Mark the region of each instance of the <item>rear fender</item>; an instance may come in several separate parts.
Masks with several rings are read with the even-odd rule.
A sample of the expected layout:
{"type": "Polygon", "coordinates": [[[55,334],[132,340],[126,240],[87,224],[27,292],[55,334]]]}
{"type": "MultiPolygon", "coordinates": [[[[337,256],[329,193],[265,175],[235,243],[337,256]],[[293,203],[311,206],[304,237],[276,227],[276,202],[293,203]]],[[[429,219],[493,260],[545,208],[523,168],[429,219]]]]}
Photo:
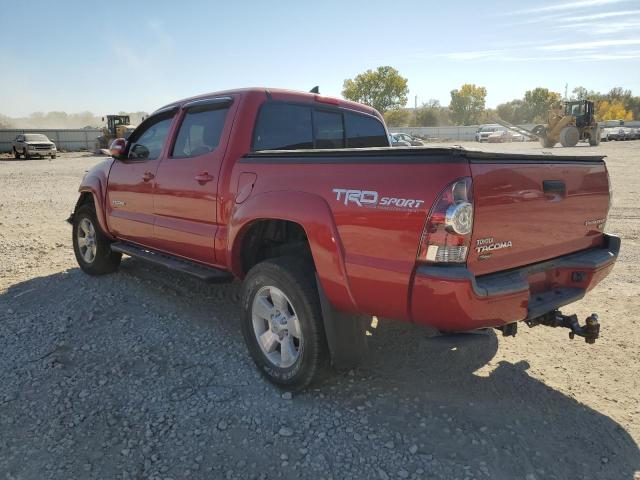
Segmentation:
{"type": "Polygon", "coordinates": [[[244,276],[241,259],[242,246],[244,235],[255,221],[268,219],[285,220],[297,223],[303,228],[307,236],[318,276],[322,289],[333,306],[338,310],[346,312],[356,312],[356,307],[346,273],[344,258],[344,250],[329,206],[321,196],[303,192],[281,192],[269,192],[253,196],[245,202],[236,206],[232,212],[229,224],[227,259],[227,264],[236,277],[240,278],[244,276]]]}

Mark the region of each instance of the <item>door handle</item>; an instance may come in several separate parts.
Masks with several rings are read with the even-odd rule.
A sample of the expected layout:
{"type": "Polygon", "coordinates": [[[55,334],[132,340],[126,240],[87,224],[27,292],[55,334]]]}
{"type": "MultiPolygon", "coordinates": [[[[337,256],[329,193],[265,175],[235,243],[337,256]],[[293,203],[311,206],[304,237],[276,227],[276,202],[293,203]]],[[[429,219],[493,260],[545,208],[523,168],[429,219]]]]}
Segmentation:
{"type": "Polygon", "coordinates": [[[202,185],[206,183],[214,180],[214,177],[207,172],[206,171],[200,173],[194,177],[195,180],[202,185]]]}
{"type": "Polygon", "coordinates": [[[143,174],[143,178],[142,176],[144,182],[147,182],[155,178],[155,176],[152,172],[148,171],[147,171],[143,174]]]}

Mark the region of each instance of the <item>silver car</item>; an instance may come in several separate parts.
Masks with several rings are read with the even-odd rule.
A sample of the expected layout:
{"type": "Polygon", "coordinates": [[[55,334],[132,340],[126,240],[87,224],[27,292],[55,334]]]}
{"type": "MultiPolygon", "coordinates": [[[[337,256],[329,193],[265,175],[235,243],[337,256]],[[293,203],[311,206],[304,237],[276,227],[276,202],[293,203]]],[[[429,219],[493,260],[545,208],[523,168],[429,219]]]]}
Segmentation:
{"type": "Polygon", "coordinates": [[[29,159],[33,157],[41,157],[50,156],[51,159],[56,158],[57,150],[55,143],[50,140],[46,135],[31,133],[17,135],[13,143],[13,150],[14,156],[17,160],[23,155],[25,159],[29,159]]]}

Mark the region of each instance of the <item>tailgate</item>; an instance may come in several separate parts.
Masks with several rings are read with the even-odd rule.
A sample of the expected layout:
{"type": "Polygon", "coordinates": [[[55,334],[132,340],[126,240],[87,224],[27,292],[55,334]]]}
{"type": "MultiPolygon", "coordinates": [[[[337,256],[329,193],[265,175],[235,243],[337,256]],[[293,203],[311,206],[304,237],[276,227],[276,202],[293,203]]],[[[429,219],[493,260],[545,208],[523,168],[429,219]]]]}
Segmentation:
{"type": "Polygon", "coordinates": [[[470,158],[474,195],[474,223],[472,241],[468,259],[468,267],[476,276],[535,263],[573,252],[598,246],[602,243],[604,226],[609,206],[609,184],[605,164],[601,157],[564,159],[560,156],[543,159],[470,158]]]}

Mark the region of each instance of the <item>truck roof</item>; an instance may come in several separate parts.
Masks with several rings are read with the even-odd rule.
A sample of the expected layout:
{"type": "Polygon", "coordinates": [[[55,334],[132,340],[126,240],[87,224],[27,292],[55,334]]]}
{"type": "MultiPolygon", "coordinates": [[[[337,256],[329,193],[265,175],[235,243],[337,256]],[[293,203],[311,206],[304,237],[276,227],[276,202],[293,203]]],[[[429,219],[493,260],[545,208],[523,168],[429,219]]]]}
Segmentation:
{"type": "Polygon", "coordinates": [[[206,93],[182,99],[165,105],[156,110],[157,111],[165,109],[174,106],[178,106],[187,102],[211,97],[215,96],[239,94],[239,95],[264,94],[266,98],[270,98],[283,101],[295,101],[329,103],[342,107],[370,114],[382,119],[382,116],[374,108],[355,102],[334,97],[324,96],[320,94],[293,90],[275,88],[259,87],[247,87],[206,93]]]}

